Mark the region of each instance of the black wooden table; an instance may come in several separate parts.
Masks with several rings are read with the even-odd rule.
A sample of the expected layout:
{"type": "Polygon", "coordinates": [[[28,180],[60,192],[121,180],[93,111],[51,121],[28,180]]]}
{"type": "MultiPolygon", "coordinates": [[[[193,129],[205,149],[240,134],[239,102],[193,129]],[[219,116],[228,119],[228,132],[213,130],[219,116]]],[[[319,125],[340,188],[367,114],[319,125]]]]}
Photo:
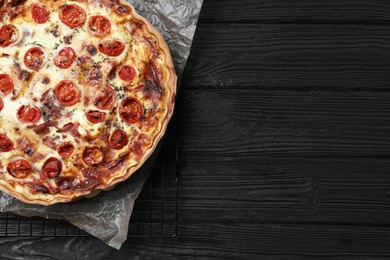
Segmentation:
{"type": "Polygon", "coordinates": [[[118,252],[94,238],[0,238],[0,259],[176,259],[200,257],[265,259],[311,259],[315,256],[333,259],[365,259],[390,257],[390,4],[388,0],[302,0],[298,1],[278,0],[205,0],[191,54],[184,75],[175,116],[179,122],[180,156],[179,217],[177,238],[130,238],[118,252]]]}

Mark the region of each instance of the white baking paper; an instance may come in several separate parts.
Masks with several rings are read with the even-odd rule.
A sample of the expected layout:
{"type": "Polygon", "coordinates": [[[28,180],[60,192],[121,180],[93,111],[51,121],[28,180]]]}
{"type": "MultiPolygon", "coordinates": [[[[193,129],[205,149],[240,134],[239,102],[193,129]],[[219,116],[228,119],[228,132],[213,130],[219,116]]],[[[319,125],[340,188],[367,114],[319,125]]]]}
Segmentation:
{"type": "MultiPolygon", "coordinates": [[[[141,168],[126,181],[117,185],[113,190],[101,193],[96,197],[89,199],[84,198],[75,202],[64,204],[58,204],[51,206],[30,205],[22,202],[0,191],[0,211],[13,213],[28,217],[35,216],[56,219],[64,219],[76,226],[95,236],[114,248],[119,249],[127,237],[129,222],[133,208],[134,202],[138,196],[153,167],[159,148],[156,151],[141,168]]],[[[139,14],[145,17],[162,33],[170,48],[173,58],[176,71],[180,79],[189,54],[203,0],[146,0],[142,1],[128,0],[135,8],[139,14]]]]}

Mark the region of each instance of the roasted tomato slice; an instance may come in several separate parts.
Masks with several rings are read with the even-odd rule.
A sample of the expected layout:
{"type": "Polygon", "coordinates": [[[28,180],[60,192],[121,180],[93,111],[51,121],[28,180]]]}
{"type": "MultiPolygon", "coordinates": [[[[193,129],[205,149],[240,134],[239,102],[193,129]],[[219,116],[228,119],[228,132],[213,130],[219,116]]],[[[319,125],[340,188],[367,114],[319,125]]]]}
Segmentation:
{"type": "Polygon", "coordinates": [[[58,150],[58,154],[63,157],[68,157],[73,153],[74,149],[74,147],[72,143],[68,142],[65,142],[59,146],[58,150]]]}
{"type": "Polygon", "coordinates": [[[103,122],[106,118],[106,113],[100,111],[94,110],[88,110],[90,111],[86,112],[86,116],[87,120],[93,124],[95,124],[103,122]]]}
{"type": "Polygon", "coordinates": [[[3,95],[7,95],[12,92],[14,88],[14,84],[12,79],[11,78],[8,74],[0,74],[0,91],[3,95]]]}
{"type": "Polygon", "coordinates": [[[89,19],[88,26],[89,32],[93,35],[97,37],[102,37],[109,34],[111,29],[111,25],[110,21],[106,17],[99,15],[95,16],[93,16],[89,19]]]}
{"type": "Polygon", "coordinates": [[[41,68],[43,67],[44,59],[45,58],[44,53],[42,49],[38,47],[33,47],[27,51],[24,57],[24,62],[27,68],[31,69],[32,70],[37,71],[41,68]]]}
{"type": "Polygon", "coordinates": [[[70,67],[75,59],[76,58],[76,54],[74,50],[70,47],[65,47],[60,50],[54,58],[54,64],[58,67],[62,69],[66,69],[70,67]]]}
{"type": "Polygon", "coordinates": [[[45,5],[36,4],[32,7],[31,11],[32,17],[35,23],[40,24],[47,22],[50,16],[50,13],[45,5]]]}
{"type": "Polygon", "coordinates": [[[134,68],[126,65],[127,66],[123,66],[119,71],[119,77],[124,81],[129,82],[133,80],[136,74],[136,72],[134,68]]]}
{"type": "Polygon", "coordinates": [[[109,147],[113,149],[119,150],[126,146],[128,142],[128,138],[126,133],[125,131],[120,129],[116,129],[112,134],[109,140],[109,147]]]}
{"type": "Polygon", "coordinates": [[[8,25],[3,25],[0,29],[0,47],[6,47],[17,41],[19,37],[19,33],[16,27],[12,25],[6,24],[8,25]]]}
{"type": "Polygon", "coordinates": [[[0,134],[0,152],[8,152],[12,150],[14,146],[13,142],[8,138],[6,134],[0,134]]]}
{"type": "Polygon", "coordinates": [[[112,57],[119,56],[124,51],[125,47],[125,46],[121,41],[117,40],[108,40],[103,42],[98,45],[98,50],[102,53],[108,56],[114,56],[112,57]]]}
{"type": "Polygon", "coordinates": [[[8,173],[12,176],[19,179],[23,179],[25,178],[31,173],[32,169],[32,168],[29,162],[23,159],[19,159],[12,161],[8,164],[7,169],[8,173]]]}
{"type": "Polygon", "coordinates": [[[137,99],[133,97],[126,97],[128,98],[124,99],[119,107],[119,115],[120,117],[124,122],[129,124],[138,122],[142,117],[143,113],[143,107],[140,101],[137,99]]]}
{"type": "Polygon", "coordinates": [[[41,116],[40,110],[35,106],[33,105],[23,105],[18,109],[17,113],[17,117],[20,122],[30,124],[34,124],[38,122],[40,120],[41,116]]]}
{"type": "Polygon", "coordinates": [[[72,106],[79,102],[80,98],[80,93],[77,87],[72,81],[68,80],[63,80],[55,87],[54,92],[55,95],[60,104],[64,106],[72,106]]]}
{"type": "Polygon", "coordinates": [[[86,18],[86,14],[83,8],[79,6],[72,4],[68,5],[66,4],[60,7],[60,9],[59,16],[61,21],[66,25],[72,29],[79,27],[85,22],[86,18]]]}
{"type": "Polygon", "coordinates": [[[61,161],[56,158],[52,157],[48,158],[43,165],[42,169],[42,173],[49,178],[53,178],[58,176],[61,173],[62,169],[62,165],[61,161]]]}

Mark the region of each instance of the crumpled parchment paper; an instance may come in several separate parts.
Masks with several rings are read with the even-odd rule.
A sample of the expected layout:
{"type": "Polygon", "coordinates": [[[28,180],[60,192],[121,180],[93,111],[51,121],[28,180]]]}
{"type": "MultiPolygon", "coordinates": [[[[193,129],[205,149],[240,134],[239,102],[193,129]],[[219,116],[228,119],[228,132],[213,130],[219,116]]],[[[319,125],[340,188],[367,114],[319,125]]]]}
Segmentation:
{"type": "MultiPolygon", "coordinates": [[[[133,208],[134,202],[142,189],[145,182],[149,176],[152,169],[160,147],[160,144],[151,157],[147,160],[143,166],[126,181],[117,185],[113,190],[101,193],[97,196],[90,199],[84,198],[75,202],[64,204],[58,204],[47,207],[45,206],[26,204],[0,191],[0,211],[13,213],[28,217],[35,216],[56,219],[64,219],[76,226],[95,236],[114,248],[119,249],[127,237],[129,222],[133,208]]],[[[145,17],[162,33],[170,48],[173,58],[176,71],[180,80],[180,78],[189,54],[199,15],[203,0],[126,0],[133,5],[139,14],[145,17]]]]}

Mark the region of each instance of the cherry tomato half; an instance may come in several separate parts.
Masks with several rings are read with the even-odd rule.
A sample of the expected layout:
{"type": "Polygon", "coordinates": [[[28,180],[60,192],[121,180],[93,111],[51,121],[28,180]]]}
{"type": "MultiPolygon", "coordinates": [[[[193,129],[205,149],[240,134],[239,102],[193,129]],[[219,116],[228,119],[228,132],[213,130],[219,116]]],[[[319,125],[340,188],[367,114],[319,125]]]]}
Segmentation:
{"type": "Polygon", "coordinates": [[[54,58],[54,64],[58,67],[62,69],[66,69],[70,67],[75,59],[76,58],[76,54],[74,50],[70,47],[65,47],[60,50],[54,58]]]}
{"type": "Polygon", "coordinates": [[[61,9],[59,13],[60,20],[66,25],[72,29],[79,27],[85,22],[86,18],[86,14],[83,8],[79,6],[72,4],[68,5],[66,4],[60,7],[60,9],[61,9]]]}
{"type": "Polygon", "coordinates": [[[38,47],[33,47],[27,51],[24,57],[24,62],[27,68],[31,69],[32,70],[37,71],[43,67],[44,57],[45,59],[44,53],[42,49],[38,47]]]}
{"type": "Polygon", "coordinates": [[[102,37],[109,34],[111,29],[111,25],[110,21],[106,17],[99,15],[95,16],[93,16],[89,19],[88,26],[89,32],[93,35],[97,37],[102,37]]]}
{"type": "Polygon", "coordinates": [[[117,40],[108,40],[103,42],[98,45],[98,50],[102,53],[108,56],[112,56],[115,57],[121,55],[125,48],[125,46],[121,41],[117,40]]]}
{"type": "Polygon", "coordinates": [[[86,116],[87,120],[93,124],[95,124],[103,122],[106,118],[106,113],[95,110],[88,110],[90,111],[86,112],[86,116]]]}
{"type": "Polygon", "coordinates": [[[35,4],[32,8],[31,12],[34,22],[38,24],[42,24],[48,21],[49,17],[50,17],[50,13],[45,5],[35,4]]]}
{"type": "Polygon", "coordinates": [[[32,168],[29,162],[23,159],[19,159],[12,161],[8,164],[7,169],[8,173],[12,176],[19,179],[23,179],[25,178],[31,173],[32,169],[32,168]]]}
{"type": "Polygon", "coordinates": [[[8,74],[0,74],[0,91],[3,95],[7,95],[12,92],[14,88],[14,84],[12,79],[11,78],[8,74]]]}
{"type": "Polygon", "coordinates": [[[127,66],[123,66],[119,71],[119,77],[124,81],[129,82],[133,80],[136,74],[136,72],[134,68],[126,65],[127,66]]]}
{"type": "Polygon", "coordinates": [[[0,152],[8,152],[12,150],[14,146],[13,142],[8,138],[6,134],[0,134],[0,152]]]}
{"type": "Polygon", "coordinates": [[[19,33],[16,27],[8,24],[3,26],[0,29],[0,47],[6,47],[17,41],[19,37],[19,33]]]}
{"type": "Polygon", "coordinates": [[[54,93],[57,99],[61,105],[66,106],[72,106],[79,102],[80,98],[80,93],[76,85],[72,81],[68,80],[64,80],[59,83],[59,85],[58,83],[54,89],[54,93]]]}
{"type": "Polygon", "coordinates": [[[119,150],[126,146],[128,142],[128,138],[126,133],[125,131],[120,129],[116,129],[112,134],[109,140],[109,147],[113,149],[119,150]]]}
{"type": "Polygon", "coordinates": [[[120,117],[124,122],[129,124],[138,122],[142,117],[143,113],[143,107],[140,101],[137,99],[133,97],[127,97],[127,98],[123,100],[119,107],[119,115],[120,117]]]}
{"type": "Polygon", "coordinates": [[[74,147],[72,143],[68,142],[65,142],[61,144],[58,149],[58,154],[63,157],[68,157],[73,153],[74,149],[74,147]]]}
{"type": "Polygon", "coordinates": [[[23,105],[18,109],[17,113],[17,117],[20,122],[30,124],[34,124],[38,122],[40,120],[41,116],[40,110],[35,106],[33,105],[23,105]]]}
{"type": "Polygon", "coordinates": [[[48,178],[52,178],[56,177],[61,173],[62,169],[62,165],[61,161],[56,158],[52,157],[50,157],[50,158],[46,160],[44,164],[43,163],[42,171],[48,178]]]}

